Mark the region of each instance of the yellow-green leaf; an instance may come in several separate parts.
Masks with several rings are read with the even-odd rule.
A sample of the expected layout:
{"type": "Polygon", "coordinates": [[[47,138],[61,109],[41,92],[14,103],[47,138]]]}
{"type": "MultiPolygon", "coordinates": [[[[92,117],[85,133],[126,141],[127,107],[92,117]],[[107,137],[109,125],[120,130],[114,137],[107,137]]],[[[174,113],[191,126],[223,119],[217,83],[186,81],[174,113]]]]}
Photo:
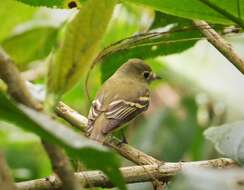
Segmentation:
{"type": "Polygon", "coordinates": [[[63,93],[69,89],[74,86],[89,65],[94,59],[98,52],[100,43],[106,30],[107,26],[112,15],[113,10],[117,0],[90,0],[85,2],[81,9],[68,25],[65,33],[64,40],[60,44],[60,46],[56,53],[51,59],[49,68],[48,81],[48,85],[47,83],[49,97],[60,97],[63,93]]]}

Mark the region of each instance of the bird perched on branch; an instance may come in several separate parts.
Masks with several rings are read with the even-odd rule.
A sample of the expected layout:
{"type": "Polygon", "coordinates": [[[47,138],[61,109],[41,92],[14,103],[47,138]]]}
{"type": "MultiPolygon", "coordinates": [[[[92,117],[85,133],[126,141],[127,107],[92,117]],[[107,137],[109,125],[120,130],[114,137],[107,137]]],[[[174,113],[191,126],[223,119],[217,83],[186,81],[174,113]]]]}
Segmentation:
{"type": "Polygon", "coordinates": [[[148,109],[150,98],[149,83],[154,80],[159,78],[154,74],[149,66],[139,59],[131,59],[125,63],[106,81],[98,92],[96,97],[92,103],[88,117],[87,136],[92,139],[97,141],[103,143],[107,135],[121,128],[123,124],[124,124],[131,120],[144,111],[148,109]]]}

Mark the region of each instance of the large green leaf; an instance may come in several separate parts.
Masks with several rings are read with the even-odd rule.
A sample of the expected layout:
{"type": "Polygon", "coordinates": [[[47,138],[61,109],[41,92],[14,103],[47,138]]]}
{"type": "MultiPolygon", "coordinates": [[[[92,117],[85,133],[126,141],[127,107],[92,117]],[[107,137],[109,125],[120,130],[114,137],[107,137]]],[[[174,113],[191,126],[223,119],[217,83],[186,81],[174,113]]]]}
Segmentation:
{"type": "Polygon", "coordinates": [[[50,52],[52,48],[55,44],[58,30],[57,28],[49,26],[48,26],[39,27],[28,30],[21,33],[19,33],[8,38],[2,42],[2,46],[15,62],[21,70],[26,69],[28,63],[32,61],[45,58],[50,52]]]}
{"type": "Polygon", "coordinates": [[[68,152],[82,161],[88,168],[95,169],[99,169],[103,171],[111,180],[113,184],[117,185],[121,189],[125,189],[125,185],[121,174],[118,169],[119,165],[116,156],[110,151],[101,145],[84,137],[78,133],[62,124],[57,122],[50,117],[44,114],[29,108],[22,105],[17,105],[8,99],[4,94],[0,92],[0,120],[12,123],[22,128],[35,133],[44,139],[58,144],[66,148],[68,152]]]}
{"type": "Polygon", "coordinates": [[[212,141],[214,144],[218,152],[231,158],[242,164],[244,164],[244,122],[243,121],[229,124],[225,124],[221,126],[217,127],[212,127],[208,129],[204,132],[206,138],[212,141]]]}
{"type": "Polygon", "coordinates": [[[52,60],[49,68],[48,83],[48,94],[58,94],[60,95],[67,90],[74,86],[86,69],[88,65],[92,62],[96,55],[99,49],[100,42],[105,32],[117,0],[91,0],[86,2],[85,2],[78,14],[74,17],[72,21],[68,24],[64,39],[52,60]]]}
{"type": "Polygon", "coordinates": [[[9,35],[16,26],[17,25],[30,19],[31,19],[36,10],[35,8],[31,7],[15,1],[13,0],[5,0],[0,2],[0,18],[1,22],[0,37],[0,42],[9,35]]]}
{"type": "MultiPolygon", "coordinates": [[[[210,8],[199,0],[126,0],[128,1],[146,5],[151,7],[164,13],[173,15],[190,19],[200,19],[208,21],[212,23],[226,24],[230,24],[232,22],[231,21],[219,13],[210,8]]],[[[211,0],[211,3],[212,2],[218,6],[226,10],[230,13],[238,17],[238,1],[239,1],[239,7],[241,11],[239,12],[243,13],[244,11],[244,2],[242,1],[236,0],[211,0]]],[[[244,14],[241,14],[241,17],[244,18],[244,14]]]]}
{"type": "Polygon", "coordinates": [[[238,190],[243,189],[243,178],[244,174],[243,170],[239,169],[231,169],[226,170],[222,169],[214,170],[214,169],[192,168],[191,169],[187,169],[183,171],[182,175],[179,175],[174,182],[170,184],[170,186],[169,190],[223,190],[238,190]]]}
{"type": "Polygon", "coordinates": [[[161,55],[166,55],[181,52],[191,47],[199,40],[201,36],[199,32],[192,27],[192,23],[190,20],[184,19],[177,17],[164,14],[157,12],[154,23],[152,25],[151,29],[154,29],[146,33],[141,34],[133,36],[120,42],[110,46],[103,51],[102,54],[104,53],[101,66],[102,72],[102,81],[106,80],[110,76],[115,72],[115,70],[130,58],[139,58],[143,59],[154,58],[161,55]],[[155,28],[156,29],[160,30],[155,32],[155,28]]]}
{"type": "Polygon", "coordinates": [[[80,4],[84,1],[86,0],[16,0],[24,3],[25,3],[32,6],[44,6],[54,8],[69,8],[80,7],[80,4]]]}

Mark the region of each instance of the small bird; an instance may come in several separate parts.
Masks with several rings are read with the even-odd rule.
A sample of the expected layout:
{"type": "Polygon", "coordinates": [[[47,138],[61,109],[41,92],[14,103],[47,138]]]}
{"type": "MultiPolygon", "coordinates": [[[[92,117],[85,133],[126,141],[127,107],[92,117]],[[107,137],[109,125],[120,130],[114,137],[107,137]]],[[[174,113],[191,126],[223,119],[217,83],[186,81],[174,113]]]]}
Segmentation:
{"type": "Polygon", "coordinates": [[[160,78],[153,73],[151,68],[140,59],[130,59],[125,63],[106,81],[98,92],[94,100],[90,109],[88,117],[87,136],[91,139],[95,140],[101,143],[105,141],[107,135],[121,128],[123,124],[128,122],[144,111],[146,111],[149,105],[150,98],[149,83],[154,80],[160,78]]]}

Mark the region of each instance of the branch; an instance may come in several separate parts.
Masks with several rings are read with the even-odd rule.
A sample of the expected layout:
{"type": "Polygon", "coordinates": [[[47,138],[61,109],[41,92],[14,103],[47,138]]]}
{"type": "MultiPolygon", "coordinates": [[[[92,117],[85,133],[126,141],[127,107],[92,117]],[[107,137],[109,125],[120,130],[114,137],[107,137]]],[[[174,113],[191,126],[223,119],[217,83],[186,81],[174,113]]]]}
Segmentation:
{"type": "MultiPolygon", "coordinates": [[[[30,95],[28,90],[23,79],[22,79],[18,70],[12,61],[2,48],[0,48],[0,78],[2,78],[8,86],[8,90],[11,96],[17,101],[23,104],[36,110],[40,110],[43,106],[38,102],[30,95]]],[[[52,166],[54,170],[59,177],[62,182],[64,189],[74,190],[78,190],[82,188],[74,176],[74,172],[69,162],[67,157],[61,148],[56,145],[47,143],[49,142],[42,141],[45,149],[48,154],[50,159],[52,163],[52,166]]]]}
{"type": "MultiPolygon", "coordinates": [[[[160,161],[129,145],[125,143],[123,143],[118,139],[114,137],[112,137],[107,141],[105,141],[105,145],[110,147],[117,151],[119,154],[138,165],[157,164],[162,164],[162,161],[160,161]]],[[[85,127],[87,126],[87,118],[79,114],[79,113],[72,109],[68,106],[61,102],[60,101],[56,108],[56,112],[59,116],[63,118],[73,125],[77,127],[83,131],[85,131],[85,127]]],[[[163,183],[157,180],[156,180],[151,184],[153,184],[153,188],[156,190],[163,190],[163,183]]]]}
{"type": "Polygon", "coordinates": [[[244,29],[244,22],[240,17],[236,17],[236,16],[230,13],[224,9],[218,6],[212,2],[208,0],[199,0],[203,3],[214,10],[221,14],[225,17],[229,19],[237,24],[244,29]]]}
{"type": "Polygon", "coordinates": [[[211,27],[207,22],[203,21],[193,21],[195,25],[199,28],[200,32],[206,37],[208,41],[222,53],[243,75],[244,73],[244,62],[234,51],[229,43],[227,42],[212,28],[211,27]]]}
{"type": "Polygon", "coordinates": [[[70,162],[69,163],[69,159],[65,153],[63,149],[56,145],[45,142],[47,141],[42,141],[42,143],[46,151],[51,159],[50,158],[52,165],[53,171],[58,175],[62,182],[62,190],[82,190],[81,185],[78,180],[74,175],[74,171],[70,162]]]}
{"type": "Polygon", "coordinates": [[[22,103],[37,110],[39,110],[42,108],[41,104],[34,100],[29,93],[25,85],[25,83],[22,79],[20,75],[16,66],[15,66],[10,58],[0,46],[0,77],[8,86],[8,91],[11,96],[17,101],[22,103]]]}
{"type": "MultiPolygon", "coordinates": [[[[143,182],[152,181],[156,179],[161,180],[167,180],[175,175],[182,170],[194,167],[195,168],[203,167],[206,168],[230,168],[235,166],[235,162],[233,160],[226,158],[221,158],[217,159],[202,161],[191,162],[175,163],[165,163],[162,165],[153,164],[151,165],[138,166],[124,167],[120,169],[124,178],[126,183],[130,184],[131,183],[143,182]]],[[[86,187],[113,187],[112,184],[106,176],[100,171],[87,171],[83,172],[75,173],[75,175],[79,180],[86,187]]],[[[58,189],[61,185],[60,181],[54,176],[49,177],[30,181],[16,183],[18,190],[43,190],[58,189]]]]}
{"type": "Polygon", "coordinates": [[[10,174],[10,172],[7,164],[3,154],[4,153],[0,152],[0,188],[6,190],[15,190],[17,189],[10,174]]]}
{"type": "MultiPolygon", "coordinates": [[[[105,145],[113,148],[114,149],[124,157],[133,162],[139,165],[154,164],[161,164],[162,162],[156,159],[129,145],[125,143],[123,143],[118,139],[114,137],[113,137],[105,141],[105,145]]],[[[74,126],[79,128],[80,130],[84,132],[87,125],[87,118],[81,115],[77,112],[62,102],[59,102],[59,103],[56,108],[56,113],[61,117],[70,123],[74,126]]]]}

